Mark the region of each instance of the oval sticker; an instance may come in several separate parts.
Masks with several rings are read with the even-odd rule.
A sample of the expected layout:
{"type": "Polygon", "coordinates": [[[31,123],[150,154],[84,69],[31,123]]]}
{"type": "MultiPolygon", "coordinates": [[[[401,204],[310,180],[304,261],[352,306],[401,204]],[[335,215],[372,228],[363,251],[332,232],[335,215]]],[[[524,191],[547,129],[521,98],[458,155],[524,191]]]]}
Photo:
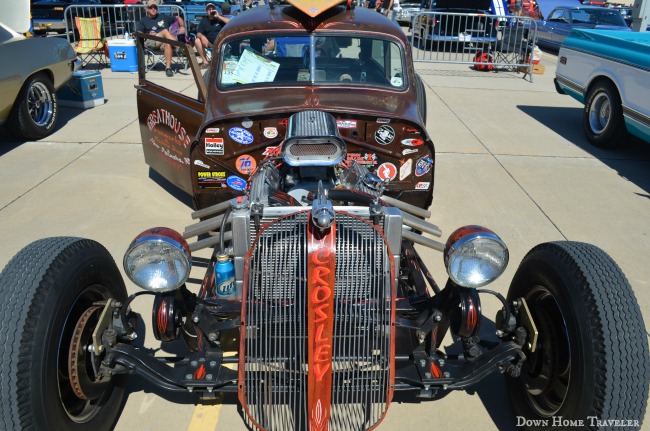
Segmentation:
{"type": "Polygon", "coordinates": [[[410,139],[405,139],[401,141],[401,144],[407,146],[419,146],[423,144],[425,142],[421,139],[412,138],[410,139]]]}
{"type": "Polygon", "coordinates": [[[245,145],[251,144],[254,139],[252,134],[248,130],[238,127],[234,127],[229,129],[228,133],[231,139],[236,142],[245,145]]]}
{"type": "Polygon", "coordinates": [[[238,191],[242,191],[245,190],[246,186],[246,181],[243,179],[237,176],[229,176],[226,181],[228,186],[234,190],[238,191]]]}

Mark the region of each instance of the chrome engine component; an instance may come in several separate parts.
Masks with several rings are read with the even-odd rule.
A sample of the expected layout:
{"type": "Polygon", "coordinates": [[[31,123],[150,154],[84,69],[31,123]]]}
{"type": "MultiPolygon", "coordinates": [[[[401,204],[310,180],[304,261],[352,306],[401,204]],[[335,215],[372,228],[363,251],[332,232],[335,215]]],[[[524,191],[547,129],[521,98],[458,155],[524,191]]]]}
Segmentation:
{"type": "Polygon", "coordinates": [[[310,110],[297,113],[290,117],[282,151],[285,162],[291,166],[334,166],[342,161],[346,153],[346,144],[339,135],[335,118],[331,114],[321,111],[310,110]]]}

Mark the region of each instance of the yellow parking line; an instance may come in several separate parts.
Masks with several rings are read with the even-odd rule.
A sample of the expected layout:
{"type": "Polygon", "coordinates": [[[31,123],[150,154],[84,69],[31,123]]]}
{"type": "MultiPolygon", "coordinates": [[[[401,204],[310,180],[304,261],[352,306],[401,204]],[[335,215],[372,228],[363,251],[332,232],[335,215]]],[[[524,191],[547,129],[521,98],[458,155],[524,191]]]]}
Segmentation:
{"type": "Polygon", "coordinates": [[[188,427],[188,431],[214,431],[218,423],[221,409],[221,404],[211,405],[202,405],[200,404],[195,407],[192,418],[188,427]]]}

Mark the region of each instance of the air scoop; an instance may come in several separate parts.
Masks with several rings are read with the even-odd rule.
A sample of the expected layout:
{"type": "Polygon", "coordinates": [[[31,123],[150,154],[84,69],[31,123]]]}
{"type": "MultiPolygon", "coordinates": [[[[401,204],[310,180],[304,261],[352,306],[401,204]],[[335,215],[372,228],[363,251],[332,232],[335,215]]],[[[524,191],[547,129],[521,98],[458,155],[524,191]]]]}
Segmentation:
{"type": "Polygon", "coordinates": [[[330,114],[322,111],[310,110],[297,113],[290,117],[282,150],[285,162],[291,166],[334,166],[341,162],[345,156],[347,146],[339,134],[335,118],[330,114]]]}

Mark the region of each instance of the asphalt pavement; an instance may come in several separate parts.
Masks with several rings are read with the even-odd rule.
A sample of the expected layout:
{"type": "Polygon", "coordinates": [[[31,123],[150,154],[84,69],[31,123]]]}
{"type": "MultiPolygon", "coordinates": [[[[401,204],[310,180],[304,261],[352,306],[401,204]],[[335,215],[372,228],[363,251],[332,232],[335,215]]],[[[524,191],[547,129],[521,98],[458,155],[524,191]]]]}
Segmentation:
{"type": "MultiPolygon", "coordinates": [[[[510,268],[490,287],[506,294],[511,277],[526,252],[538,243],[555,240],[586,241],[600,246],[618,262],[632,285],[646,321],[646,334],[650,319],[650,145],[634,140],[616,150],[604,151],[589,145],[582,133],[582,106],[568,96],[558,95],[553,85],[556,56],[543,54],[544,73],[531,82],[515,72],[477,72],[467,65],[416,64],[428,91],[428,130],[436,148],[435,189],[431,221],[443,230],[443,239],[461,225],[480,224],[491,228],[503,238],[510,250],[510,268]]],[[[0,132],[0,268],[27,243],[48,236],[75,236],[93,238],[105,245],[119,264],[130,241],[143,229],[164,225],[181,231],[191,222],[187,200],[173,193],[145,165],[141,147],[135,95],[136,74],[101,71],[106,103],[91,109],[61,108],[58,131],[39,142],[18,142],[4,131],[0,132]]],[[[470,390],[452,393],[440,400],[420,402],[401,397],[392,404],[379,430],[412,429],[454,430],[458,429],[505,430],[517,428],[501,376],[493,374],[470,390]]],[[[206,406],[196,405],[192,395],[170,396],[135,378],[130,383],[131,393],[116,429],[120,431],[170,430],[246,430],[234,396],[206,406]]],[[[156,78],[188,94],[197,94],[192,75],[180,73],[167,79],[162,71],[156,78]]],[[[446,279],[441,254],[425,250],[425,261],[440,284],[446,279]]],[[[133,305],[150,327],[150,303],[142,299],[133,305]]],[[[485,300],[484,313],[492,321],[498,305],[485,300]]],[[[157,346],[149,334],[144,345],[157,346]]],[[[131,283],[126,282],[131,293],[138,289],[131,283]]]]}

